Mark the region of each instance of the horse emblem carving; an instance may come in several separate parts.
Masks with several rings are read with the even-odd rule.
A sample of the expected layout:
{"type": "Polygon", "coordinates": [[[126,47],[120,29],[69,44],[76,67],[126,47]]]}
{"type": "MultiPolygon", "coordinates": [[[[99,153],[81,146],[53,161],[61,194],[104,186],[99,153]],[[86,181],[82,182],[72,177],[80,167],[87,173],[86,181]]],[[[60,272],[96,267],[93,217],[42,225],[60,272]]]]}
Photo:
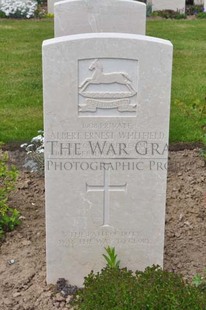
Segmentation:
{"type": "Polygon", "coordinates": [[[122,98],[134,96],[137,92],[133,89],[132,82],[127,73],[123,72],[118,72],[104,73],[103,71],[103,67],[99,59],[95,59],[89,67],[89,70],[93,72],[92,76],[85,79],[79,87],[79,93],[86,97],[100,98],[110,98],[108,99],[117,98],[122,98]],[[113,84],[115,83],[126,86],[126,87],[128,91],[127,92],[121,91],[117,93],[115,92],[101,92],[95,94],[94,92],[86,92],[87,87],[92,84],[113,84]]]}
{"type": "Polygon", "coordinates": [[[135,96],[137,93],[132,84],[132,80],[126,72],[104,72],[104,69],[102,63],[99,59],[95,59],[90,65],[88,69],[92,72],[91,76],[84,79],[79,86],[79,94],[85,98],[85,101],[79,104],[79,112],[96,112],[96,109],[106,110],[111,109],[116,109],[120,112],[136,112],[136,103],[131,104],[129,98],[135,96]],[[95,85],[101,85],[101,87],[95,88],[95,85]],[[119,87],[116,86],[119,85],[119,87]]]}

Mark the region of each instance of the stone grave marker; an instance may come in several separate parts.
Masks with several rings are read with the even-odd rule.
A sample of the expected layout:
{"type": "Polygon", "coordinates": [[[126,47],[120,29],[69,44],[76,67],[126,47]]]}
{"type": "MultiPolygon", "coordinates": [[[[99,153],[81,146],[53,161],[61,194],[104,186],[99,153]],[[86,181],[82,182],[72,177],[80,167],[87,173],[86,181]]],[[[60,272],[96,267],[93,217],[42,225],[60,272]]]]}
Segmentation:
{"type": "Polygon", "coordinates": [[[54,283],[60,278],[66,278],[73,285],[82,286],[84,277],[92,270],[99,271],[106,265],[102,255],[106,246],[114,247],[121,262],[120,267],[127,267],[133,270],[143,270],[146,266],[154,264],[163,265],[164,235],[168,142],[172,59],[172,44],[168,41],[139,35],[120,33],[89,33],[57,38],[45,41],[43,45],[44,120],[45,124],[45,157],[46,213],[47,263],[47,283],[54,283]]]}
{"type": "Polygon", "coordinates": [[[149,1],[152,5],[152,10],[154,11],[169,10],[180,11],[181,13],[185,13],[185,7],[186,1],[184,0],[149,0],[149,1]]]}
{"type": "Polygon", "coordinates": [[[204,1],[205,0],[194,0],[194,4],[197,5],[202,5],[204,1]]]}
{"type": "Polygon", "coordinates": [[[117,32],[124,33],[145,34],[146,22],[146,5],[141,2],[130,0],[113,1],[109,0],[86,0],[88,1],[78,0],[76,1],[71,0],[65,1],[57,2],[54,7],[55,14],[54,15],[55,33],[55,37],[84,33],[98,32],[117,32]]]}
{"type": "Polygon", "coordinates": [[[53,14],[54,14],[54,4],[61,1],[62,0],[47,0],[47,9],[48,13],[53,14]]]}

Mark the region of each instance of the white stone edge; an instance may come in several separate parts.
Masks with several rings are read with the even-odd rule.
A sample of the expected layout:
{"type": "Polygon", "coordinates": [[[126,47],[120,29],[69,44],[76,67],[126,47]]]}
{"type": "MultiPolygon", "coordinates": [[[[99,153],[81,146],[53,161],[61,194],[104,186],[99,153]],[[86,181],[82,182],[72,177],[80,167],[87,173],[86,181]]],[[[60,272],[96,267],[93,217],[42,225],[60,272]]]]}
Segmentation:
{"type": "Polygon", "coordinates": [[[43,41],[42,47],[55,44],[57,43],[61,43],[65,42],[72,41],[95,39],[105,39],[109,38],[118,39],[129,39],[142,41],[151,42],[162,44],[169,46],[173,46],[173,44],[168,40],[163,39],[149,36],[133,34],[121,33],[86,33],[82,34],[79,34],[64,36],[50,39],[43,41]]]}
{"type": "MultiPolygon", "coordinates": [[[[63,0],[61,1],[55,2],[54,4],[54,8],[59,7],[68,3],[73,3],[84,2],[81,0],[63,0]]],[[[146,4],[142,2],[131,0],[119,0],[119,2],[123,2],[132,3],[132,5],[137,6],[138,6],[146,7],[146,4]]]]}

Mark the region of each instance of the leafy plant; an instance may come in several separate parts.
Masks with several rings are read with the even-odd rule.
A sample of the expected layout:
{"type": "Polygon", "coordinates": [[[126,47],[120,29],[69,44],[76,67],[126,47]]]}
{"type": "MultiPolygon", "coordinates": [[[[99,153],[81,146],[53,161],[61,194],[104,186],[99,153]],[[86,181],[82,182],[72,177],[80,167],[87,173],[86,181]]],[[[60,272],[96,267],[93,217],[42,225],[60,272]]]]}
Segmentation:
{"type": "Polygon", "coordinates": [[[200,286],[203,280],[203,278],[200,274],[196,274],[193,278],[192,281],[193,285],[197,286],[196,287],[200,286]]]}
{"type": "Polygon", "coordinates": [[[46,5],[47,1],[48,0],[37,0],[37,3],[40,5],[46,5]]]}
{"type": "Polygon", "coordinates": [[[199,274],[197,274],[193,277],[192,282],[193,285],[203,291],[206,291],[206,268],[203,275],[203,276],[199,274]]]}
{"type": "Polygon", "coordinates": [[[197,18],[202,19],[206,19],[206,12],[201,12],[197,14],[197,18]]]}
{"type": "Polygon", "coordinates": [[[29,18],[34,17],[36,9],[37,9],[37,1],[33,0],[24,0],[26,1],[20,0],[1,0],[0,10],[7,16],[5,17],[22,18],[29,18]]]}
{"type": "Polygon", "coordinates": [[[15,227],[20,224],[20,219],[19,221],[20,213],[16,209],[10,208],[8,207],[6,212],[0,216],[0,238],[4,233],[5,232],[14,230],[15,227]]]}
{"type": "Polygon", "coordinates": [[[78,290],[72,302],[71,302],[75,309],[82,310],[132,310],[148,309],[155,310],[178,310],[182,309],[187,310],[196,310],[205,309],[206,303],[206,294],[197,287],[189,284],[183,280],[181,276],[170,272],[164,271],[158,266],[153,266],[145,268],[145,271],[137,271],[135,274],[125,268],[123,269],[106,267],[100,272],[95,275],[93,271],[85,278],[84,287],[80,290],[78,290]]]}
{"type": "Polygon", "coordinates": [[[186,19],[186,15],[183,13],[180,13],[176,14],[177,15],[173,18],[178,20],[181,19],[186,19]]]}
{"type": "Polygon", "coordinates": [[[54,18],[54,14],[50,13],[47,13],[47,15],[46,13],[44,17],[47,18],[54,18]]]}
{"type": "Polygon", "coordinates": [[[163,17],[161,18],[172,19],[185,19],[186,17],[186,15],[185,14],[180,12],[181,11],[167,10],[159,10],[161,11],[156,11],[158,16],[163,17]]]}
{"type": "Polygon", "coordinates": [[[17,171],[15,167],[14,166],[8,167],[8,154],[6,153],[0,153],[0,237],[2,236],[5,231],[9,231],[13,230],[15,226],[19,224],[19,212],[15,209],[12,208],[8,206],[8,198],[9,194],[14,188],[15,183],[17,176],[17,171]]]}
{"type": "Polygon", "coordinates": [[[187,5],[186,8],[186,15],[195,15],[201,12],[203,12],[204,8],[203,5],[187,5]]]}
{"type": "Polygon", "coordinates": [[[103,256],[107,262],[107,266],[110,268],[119,268],[120,262],[121,261],[117,260],[117,254],[115,253],[115,249],[114,247],[112,248],[108,246],[106,249],[105,247],[105,249],[107,253],[107,255],[103,254],[103,256]]]}
{"type": "Polygon", "coordinates": [[[6,16],[6,15],[3,11],[2,12],[0,8],[0,18],[5,18],[6,16]]]}
{"type": "Polygon", "coordinates": [[[31,171],[38,171],[41,173],[45,172],[44,171],[44,132],[41,130],[38,131],[38,136],[32,138],[31,142],[22,144],[21,146],[27,153],[27,155],[25,167],[29,167],[33,170],[31,171]]]}

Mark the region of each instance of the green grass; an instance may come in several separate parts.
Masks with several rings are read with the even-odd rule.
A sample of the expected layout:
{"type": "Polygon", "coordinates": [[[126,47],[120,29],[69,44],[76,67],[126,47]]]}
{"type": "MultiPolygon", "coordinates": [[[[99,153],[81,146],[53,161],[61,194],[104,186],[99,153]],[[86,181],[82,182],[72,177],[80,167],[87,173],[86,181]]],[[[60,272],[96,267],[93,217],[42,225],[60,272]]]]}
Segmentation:
{"type": "Polygon", "coordinates": [[[198,20],[184,20],[180,21],[170,20],[149,20],[147,23],[147,35],[154,36],[170,40],[174,46],[173,72],[172,87],[172,101],[170,125],[170,141],[172,142],[201,141],[203,133],[201,128],[206,122],[206,116],[203,112],[203,115],[195,109],[195,105],[203,110],[206,103],[205,99],[206,95],[206,63],[205,59],[206,43],[205,37],[206,21],[198,20]],[[179,108],[182,104],[183,108],[179,108]]]}
{"type": "MultiPolygon", "coordinates": [[[[53,19],[33,20],[16,20],[0,19],[0,141],[7,142],[15,141],[18,142],[28,141],[36,134],[38,130],[43,128],[42,111],[42,80],[41,57],[41,46],[43,40],[53,37],[53,19]]],[[[154,36],[171,40],[174,46],[173,80],[172,85],[172,103],[170,129],[170,142],[185,141],[200,141],[202,137],[201,125],[206,124],[205,116],[194,110],[194,105],[197,104],[200,108],[205,105],[206,87],[206,63],[205,58],[206,42],[205,38],[206,20],[181,21],[169,20],[148,20],[147,25],[147,35],[154,36]]]]}
{"type": "Polygon", "coordinates": [[[6,142],[17,141],[27,141],[36,134],[38,130],[43,128],[42,109],[42,78],[41,55],[41,46],[44,39],[53,38],[53,20],[49,19],[45,20],[14,20],[0,19],[0,107],[0,141],[6,142]]]}

